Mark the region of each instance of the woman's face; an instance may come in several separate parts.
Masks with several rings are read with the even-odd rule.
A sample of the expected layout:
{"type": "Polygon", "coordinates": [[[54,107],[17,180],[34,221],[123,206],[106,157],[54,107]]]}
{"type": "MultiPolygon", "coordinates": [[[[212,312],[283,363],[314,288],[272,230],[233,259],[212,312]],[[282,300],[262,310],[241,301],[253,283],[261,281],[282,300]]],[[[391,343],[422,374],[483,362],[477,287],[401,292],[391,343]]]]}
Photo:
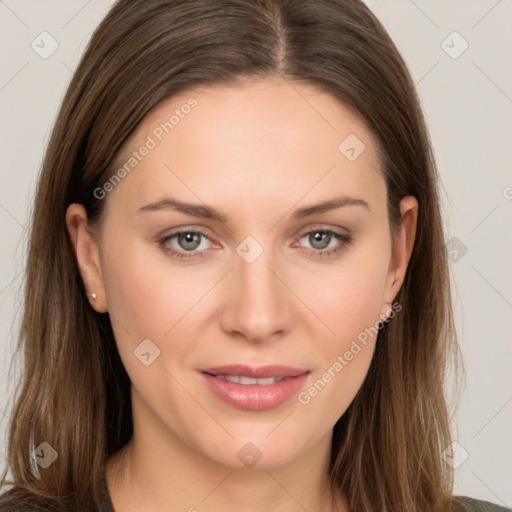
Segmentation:
{"type": "MultiPolygon", "coordinates": [[[[233,467],[247,466],[276,467],[319,447],[327,449],[334,424],[342,416],[363,383],[373,356],[378,318],[388,310],[401,285],[410,252],[414,221],[398,237],[394,252],[387,214],[386,188],[376,150],[376,141],[357,116],[326,94],[308,86],[267,80],[241,87],[214,87],[177,96],[159,106],[143,121],[118,158],[119,182],[96,193],[106,201],[106,215],[95,240],[79,227],[78,261],[88,290],[97,294],[97,302],[92,304],[99,312],[108,308],[120,355],[131,380],[135,436],[160,451],[189,450],[216,462],[233,467]],[[239,384],[214,375],[245,375],[239,384]],[[249,377],[266,378],[255,383],[249,377]],[[91,252],[84,251],[89,239],[91,252]]],[[[414,198],[409,198],[402,203],[402,212],[414,212],[414,198]]],[[[72,217],[76,205],[68,211],[68,225],[72,227],[72,217]]]]}

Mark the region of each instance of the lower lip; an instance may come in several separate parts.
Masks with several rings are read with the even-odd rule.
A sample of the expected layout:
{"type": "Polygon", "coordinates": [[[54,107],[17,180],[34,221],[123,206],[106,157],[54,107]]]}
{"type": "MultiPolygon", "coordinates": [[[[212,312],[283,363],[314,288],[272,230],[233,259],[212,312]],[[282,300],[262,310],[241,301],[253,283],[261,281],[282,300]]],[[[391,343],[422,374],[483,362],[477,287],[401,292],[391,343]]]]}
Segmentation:
{"type": "Polygon", "coordinates": [[[256,384],[252,385],[244,385],[230,382],[226,380],[220,379],[209,374],[201,372],[209,387],[216,396],[235,408],[256,411],[261,411],[270,409],[279,406],[300,390],[304,383],[307,377],[309,372],[298,376],[286,378],[279,382],[269,385],[261,386],[256,384]]]}

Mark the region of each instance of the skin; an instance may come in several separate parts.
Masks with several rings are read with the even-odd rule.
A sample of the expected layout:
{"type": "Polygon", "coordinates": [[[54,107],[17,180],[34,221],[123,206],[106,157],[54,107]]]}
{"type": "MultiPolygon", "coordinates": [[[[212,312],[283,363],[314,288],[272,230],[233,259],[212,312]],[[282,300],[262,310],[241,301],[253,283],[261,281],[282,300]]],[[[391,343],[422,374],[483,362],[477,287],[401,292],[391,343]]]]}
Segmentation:
{"type": "MultiPolygon", "coordinates": [[[[413,196],[401,201],[402,222],[393,244],[387,213],[386,185],[381,173],[376,141],[353,111],[312,86],[291,84],[277,78],[230,87],[218,86],[173,97],[152,110],[128,141],[118,160],[119,165],[143,144],[154,129],[193,95],[199,103],[106,197],[106,215],[100,226],[89,225],[83,205],[70,204],[65,218],[86,289],[98,296],[90,305],[99,313],[109,312],[119,352],[131,380],[134,435],[127,447],[107,461],[106,480],[116,511],[247,511],[348,510],[345,495],[330,497],[327,468],[333,426],[344,413],[364,381],[373,355],[376,337],[369,337],[366,346],[305,406],[294,396],[280,406],[264,411],[245,411],[228,405],[210,393],[197,369],[226,364],[243,363],[255,366],[282,364],[311,371],[302,390],[308,390],[349,347],[357,335],[384,317],[403,282],[414,242],[418,204],[413,196]],[[184,259],[173,258],[157,241],[181,228],[202,229],[210,239],[200,238],[202,255],[184,259]],[[169,196],[185,202],[211,206],[227,217],[228,223],[195,217],[170,209],[141,213],[138,208],[169,196]],[[354,204],[293,220],[293,211],[343,195],[366,200],[370,208],[354,204]],[[350,133],[365,143],[366,150],[352,163],[337,148],[350,133]],[[160,349],[160,356],[147,367],[133,354],[136,347],[147,337],[160,349]],[[248,235],[254,238],[264,250],[254,262],[248,264],[235,250],[248,235]],[[316,245],[307,233],[324,229],[354,236],[347,246],[333,238],[316,245]],[[244,467],[236,453],[250,441],[263,456],[252,468],[244,467]],[[341,248],[337,253],[318,255],[327,246],[341,248]]],[[[177,237],[165,244],[182,253],[188,253],[177,237]]]]}

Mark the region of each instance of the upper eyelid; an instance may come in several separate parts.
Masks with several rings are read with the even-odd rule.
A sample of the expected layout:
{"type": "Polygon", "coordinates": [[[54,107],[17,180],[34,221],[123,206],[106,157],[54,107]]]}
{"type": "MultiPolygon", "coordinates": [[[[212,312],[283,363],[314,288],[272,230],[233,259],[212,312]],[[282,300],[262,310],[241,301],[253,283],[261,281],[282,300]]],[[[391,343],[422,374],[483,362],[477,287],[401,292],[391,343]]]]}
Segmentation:
{"type": "Polygon", "coordinates": [[[187,228],[181,229],[181,228],[174,231],[172,231],[167,234],[162,235],[158,238],[163,239],[169,239],[183,233],[196,233],[201,235],[210,240],[212,240],[212,238],[207,232],[202,230],[198,228],[187,228]]]}
{"type": "MultiPolygon", "coordinates": [[[[210,239],[214,238],[201,228],[195,227],[185,227],[183,228],[179,228],[178,227],[176,231],[172,231],[166,235],[162,235],[162,238],[169,238],[177,235],[181,233],[198,233],[210,239]]],[[[330,232],[338,234],[337,229],[342,229],[346,231],[350,234],[352,232],[347,228],[342,227],[336,228],[325,226],[316,226],[308,228],[302,232],[302,234],[297,236],[302,237],[312,232],[330,232]]]]}

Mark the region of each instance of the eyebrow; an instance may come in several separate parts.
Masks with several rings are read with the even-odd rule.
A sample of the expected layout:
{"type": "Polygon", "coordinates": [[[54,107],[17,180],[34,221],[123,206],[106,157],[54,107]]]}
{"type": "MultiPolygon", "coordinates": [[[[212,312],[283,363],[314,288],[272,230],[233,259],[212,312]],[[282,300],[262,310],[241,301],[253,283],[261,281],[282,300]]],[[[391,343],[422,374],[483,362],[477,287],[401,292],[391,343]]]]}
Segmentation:
{"type": "MultiPolygon", "coordinates": [[[[226,224],[228,223],[228,218],[224,215],[210,206],[187,203],[168,197],[156,202],[150,203],[140,208],[139,212],[147,212],[165,210],[169,209],[181,212],[188,215],[200,218],[211,219],[226,224]]],[[[362,206],[371,211],[368,202],[362,199],[345,196],[333,198],[317,204],[297,209],[292,216],[293,219],[300,219],[317,214],[323,213],[335,209],[348,206],[362,206]]]]}

